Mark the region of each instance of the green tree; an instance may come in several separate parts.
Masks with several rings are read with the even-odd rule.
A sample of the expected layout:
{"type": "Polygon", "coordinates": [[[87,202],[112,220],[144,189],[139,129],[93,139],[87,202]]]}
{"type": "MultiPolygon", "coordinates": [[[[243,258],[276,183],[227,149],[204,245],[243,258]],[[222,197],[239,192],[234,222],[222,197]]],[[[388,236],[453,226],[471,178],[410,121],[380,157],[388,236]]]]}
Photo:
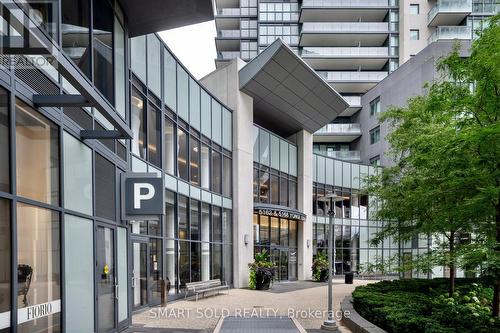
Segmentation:
{"type": "Polygon", "coordinates": [[[387,221],[382,231],[376,236],[375,243],[390,235],[404,241],[421,234],[439,237],[445,241],[430,254],[433,260],[449,267],[450,271],[449,294],[453,294],[456,267],[468,268],[481,266],[483,274],[493,277],[494,289],[493,315],[499,317],[500,296],[500,126],[500,14],[489,19],[489,25],[472,44],[469,57],[461,57],[459,45],[437,65],[442,78],[427,85],[425,95],[409,99],[406,107],[394,107],[383,113],[379,119],[393,125],[393,131],[386,137],[391,145],[390,153],[396,165],[384,169],[368,180],[367,191],[377,196],[382,204],[376,215],[380,219],[387,221]],[[460,236],[474,234],[466,245],[459,242],[460,236]]]}

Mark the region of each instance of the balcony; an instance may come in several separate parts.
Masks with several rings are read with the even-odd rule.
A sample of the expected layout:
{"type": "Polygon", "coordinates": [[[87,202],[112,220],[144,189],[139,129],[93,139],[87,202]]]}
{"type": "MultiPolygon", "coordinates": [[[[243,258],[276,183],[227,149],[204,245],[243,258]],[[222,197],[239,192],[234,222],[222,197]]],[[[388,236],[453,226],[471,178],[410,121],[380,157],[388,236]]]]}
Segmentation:
{"type": "Polygon", "coordinates": [[[384,20],[389,8],[389,0],[303,0],[301,9],[300,22],[310,22],[314,21],[318,22],[323,21],[333,21],[337,22],[342,21],[355,21],[359,19],[363,21],[371,21],[375,22],[384,20]]]}
{"type": "Polygon", "coordinates": [[[215,39],[217,51],[235,51],[240,49],[240,41],[241,35],[240,30],[231,29],[219,30],[215,39]]]}
{"type": "Polygon", "coordinates": [[[360,151],[355,151],[341,150],[339,151],[326,151],[328,152],[320,151],[315,151],[316,154],[321,154],[330,157],[346,161],[355,162],[360,162],[361,160],[360,155],[360,151]]]}
{"type": "Polygon", "coordinates": [[[441,40],[452,40],[456,39],[461,40],[465,40],[472,39],[472,30],[470,26],[438,26],[432,34],[428,39],[429,44],[436,41],[441,40]]]}
{"type": "Polygon", "coordinates": [[[305,22],[303,24],[300,39],[300,46],[343,46],[341,47],[362,45],[367,46],[382,46],[387,38],[389,33],[389,26],[388,22],[305,22]]]}
{"type": "Polygon", "coordinates": [[[361,131],[360,124],[354,123],[334,123],[332,124],[328,124],[319,130],[314,133],[313,140],[315,142],[340,142],[344,143],[351,142],[361,136],[361,131]]]}
{"type": "Polygon", "coordinates": [[[237,17],[241,15],[241,11],[240,8],[218,8],[216,14],[219,17],[223,17],[227,16],[232,17],[237,17]]]}
{"type": "Polygon", "coordinates": [[[220,30],[219,32],[218,30],[217,37],[220,38],[238,38],[238,40],[241,36],[241,34],[240,30],[220,30]]]}
{"type": "Polygon", "coordinates": [[[343,95],[342,97],[349,103],[349,107],[340,114],[339,116],[347,117],[351,116],[361,109],[362,108],[361,101],[361,96],[359,95],[343,95]]]}
{"type": "Polygon", "coordinates": [[[452,26],[460,24],[472,11],[472,0],[438,0],[435,6],[429,11],[428,16],[428,26],[452,26]]]}
{"type": "Polygon", "coordinates": [[[355,93],[365,93],[388,75],[388,71],[317,71],[318,75],[328,82],[340,93],[346,92],[355,93]]]}
{"type": "Polygon", "coordinates": [[[381,70],[386,64],[389,57],[389,49],[386,47],[303,47],[301,56],[311,67],[317,70],[322,70],[326,69],[335,70],[356,70],[361,67],[366,70],[381,70]]]}

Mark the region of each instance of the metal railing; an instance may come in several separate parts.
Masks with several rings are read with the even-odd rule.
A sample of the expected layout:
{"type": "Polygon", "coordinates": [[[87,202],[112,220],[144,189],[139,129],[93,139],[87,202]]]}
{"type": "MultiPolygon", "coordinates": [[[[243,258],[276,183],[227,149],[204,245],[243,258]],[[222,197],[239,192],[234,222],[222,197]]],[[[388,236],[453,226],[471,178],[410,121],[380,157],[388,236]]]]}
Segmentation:
{"type": "Polygon", "coordinates": [[[388,47],[303,47],[302,52],[302,57],[340,57],[344,56],[351,57],[368,57],[372,56],[381,57],[388,56],[388,47]]]}
{"type": "Polygon", "coordinates": [[[302,7],[364,7],[368,8],[377,7],[389,7],[389,0],[303,0],[302,7]]]}
{"type": "Polygon", "coordinates": [[[321,128],[317,131],[316,130],[315,134],[333,134],[331,135],[338,134],[357,134],[361,135],[361,131],[360,124],[358,123],[330,123],[321,128]]]}
{"type": "Polygon", "coordinates": [[[220,30],[219,32],[218,30],[217,36],[223,38],[239,38],[241,37],[241,33],[240,30],[220,30]]]}
{"type": "Polygon", "coordinates": [[[427,19],[429,24],[433,20],[438,13],[472,13],[472,0],[439,0],[434,7],[429,11],[427,19]]]}
{"type": "Polygon", "coordinates": [[[324,80],[329,81],[379,81],[385,78],[388,74],[388,72],[384,71],[367,72],[359,71],[317,71],[318,75],[320,75],[324,80]]]}
{"type": "Polygon", "coordinates": [[[388,32],[389,28],[388,22],[304,22],[302,28],[302,33],[312,33],[316,32],[321,33],[352,32],[388,32]]]}
{"type": "Polygon", "coordinates": [[[347,96],[343,95],[342,97],[348,102],[350,106],[361,106],[361,96],[347,96]]]}
{"type": "Polygon", "coordinates": [[[241,15],[241,11],[240,8],[221,8],[217,9],[217,15],[220,16],[239,16],[241,15]]]}
{"type": "Polygon", "coordinates": [[[325,153],[321,152],[319,153],[331,157],[343,160],[354,161],[359,161],[360,159],[360,151],[330,151],[325,153]]]}
{"type": "Polygon", "coordinates": [[[438,26],[432,34],[428,39],[429,44],[438,40],[442,40],[465,39],[472,39],[472,28],[469,26],[438,26]]]}

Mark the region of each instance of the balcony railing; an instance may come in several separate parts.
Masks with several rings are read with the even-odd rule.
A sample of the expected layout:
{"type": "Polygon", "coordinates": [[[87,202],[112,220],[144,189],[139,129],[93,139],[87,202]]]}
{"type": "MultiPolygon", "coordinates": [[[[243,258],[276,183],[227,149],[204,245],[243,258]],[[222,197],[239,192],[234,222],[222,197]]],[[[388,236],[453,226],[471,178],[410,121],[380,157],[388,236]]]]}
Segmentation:
{"type": "Polygon", "coordinates": [[[349,96],[343,95],[342,97],[348,102],[350,106],[361,106],[361,96],[349,96]]]}
{"type": "Polygon", "coordinates": [[[428,16],[428,23],[431,23],[432,21],[438,13],[462,13],[466,14],[472,12],[472,0],[439,0],[433,8],[429,11],[428,16]]]}
{"type": "Polygon", "coordinates": [[[302,33],[331,33],[354,32],[388,32],[389,26],[387,22],[304,22],[302,28],[302,33]]]}
{"type": "Polygon", "coordinates": [[[470,26],[440,26],[436,28],[436,29],[428,39],[429,44],[438,40],[443,40],[464,39],[472,39],[472,30],[470,26]]]}
{"type": "Polygon", "coordinates": [[[361,7],[365,8],[380,7],[389,7],[389,0],[303,0],[302,7],[361,7]]]}
{"type": "Polygon", "coordinates": [[[327,152],[318,152],[327,156],[343,160],[350,161],[360,161],[360,151],[329,151],[327,152]]]}
{"type": "Polygon", "coordinates": [[[220,16],[239,16],[241,15],[241,11],[240,8],[219,8],[221,9],[217,9],[217,15],[220,16]]]}
{"type": "Polygon", "coordinates": [[[388,56],[388,47],[304,47],[302,50],[302,57],[324,57],[326,58],[331,57],[384,57],[388,56]]]}
{"type": "Polygon", "coordinates": [[[239,51],[222,51],[220,52],[219,53],[219,59],[228,60],[233,59],[241,56],[239,51]]]}
{"type": "Polygon", "coordinates": [[[367,72],[353,71],[348,71],[344,72],[340,71],[317,71],[318,75],[320,75],[324,80],[329,81],[376,81],[380,81],[385,78],[388,74],[388,72],[384,71],[367,72]]]}
{"type": "Polygon", "coordinates": [[[217,35],[218,37],[223,38],[240,38],[241,34],[240,30],[220,30],[217,35]]]}
{"type": "Polygon", "coordinates": [[[334,134],[345,135],[357,135],[355,134],[361,135],[361,131],[360,124],[356,123],[332,123],[326,125],[314,133],[317,134],[329,134],[336,135],[334,134]]]}

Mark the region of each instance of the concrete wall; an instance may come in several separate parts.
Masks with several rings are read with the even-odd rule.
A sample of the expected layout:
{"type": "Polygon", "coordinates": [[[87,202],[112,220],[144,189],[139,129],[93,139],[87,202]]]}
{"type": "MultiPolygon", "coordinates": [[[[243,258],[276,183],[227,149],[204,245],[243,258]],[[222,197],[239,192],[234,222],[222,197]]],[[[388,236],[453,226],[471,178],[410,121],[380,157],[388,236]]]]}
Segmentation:
{"type": "Polygon", "coordinates": [[[427,41],[432,31],[427,25],[427,15],[430,10],[437,1],[419,0],[412,0],[410,1],[400,1],[399,6],[400,19],[399,28],[399,39],[400,37],[399,46],[399,63],[402,64],[408,60],[409,60],[412,55],[415,55],[427,46],[427,41]],[[410,40],[410,29],[418,29],[420,33],[420,40],[410,40]],[[410,14],[410,4],[419,4],[420,11],[418,15],[410,14]]]}
{"type": "Polygon", "coordinates": [[[235,59],[226,66],[218,69],[199,81],[215,96],[233,110],[233,213],[233,279],[235,288],[248,287],[249,275],[248,263],[253,261],[253,194],[253,99],[239,90],[239,81],[238,70],[246,64],[239,59],[235,59]],[[244,243],[247,237],[247,244],[244,243]]]}
{"type": "MultiPolygon", "coordinates": [[[[355,149],[359,149],[361,154],[361,162],[368,163],[371,158],[380,154],[381,161],[381,165],[386,166],[393,164],[392,159],[386,154],[389,152],[390,146],[385,137],[392,129],[389,123],[379,123],[377,116],[370,116],[370,102],[380,96],[381,112],[383,112],[391,106],[406,106],[408,97],[424,94],[423,84],[440,78],[436,70],[436,64],[440,57],[449,54],[453,47],[454,42],[444,41],[440,41],[431,44],[414,57],[409,60],[399,68],[369,91],[362,98],[362,109],[354,116],[355,122],[359,122],[361,125],[362,136],[356,144],[355,149]],[[381,138],[378,143],[371,145],[369,131],[380,124],[381,133],[381,138]]],[[[463,42],[461,45],[461,54],[467,57],[470,46],[470,42],[463,42]]]]}

